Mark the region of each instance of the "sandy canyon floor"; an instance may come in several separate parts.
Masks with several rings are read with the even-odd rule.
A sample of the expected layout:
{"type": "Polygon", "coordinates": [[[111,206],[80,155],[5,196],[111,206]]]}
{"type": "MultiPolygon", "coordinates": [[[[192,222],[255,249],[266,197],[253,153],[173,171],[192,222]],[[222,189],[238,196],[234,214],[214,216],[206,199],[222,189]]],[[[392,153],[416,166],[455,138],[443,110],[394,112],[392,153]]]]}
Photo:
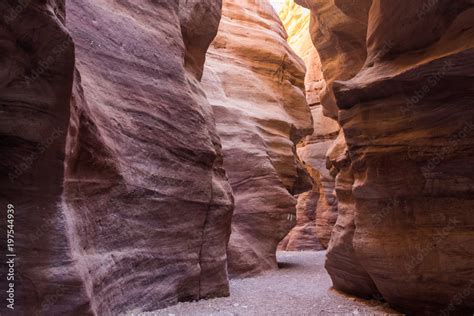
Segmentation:
{"type": "Polygon", "coordinates": [[[373,315],[387,315],[398,314],[379,301],[374,300],[368,301],[345,295],[332,289],[330,277],[324,268],[325,251],[315,252],[309,251],[307,252],[278,252],[277,254],[280,270],[267,273],[261,276],[252,278],[231,280],[231,297],[183,303],[145,315],[185,316],[192,315],[259,315],[373,315]]]}

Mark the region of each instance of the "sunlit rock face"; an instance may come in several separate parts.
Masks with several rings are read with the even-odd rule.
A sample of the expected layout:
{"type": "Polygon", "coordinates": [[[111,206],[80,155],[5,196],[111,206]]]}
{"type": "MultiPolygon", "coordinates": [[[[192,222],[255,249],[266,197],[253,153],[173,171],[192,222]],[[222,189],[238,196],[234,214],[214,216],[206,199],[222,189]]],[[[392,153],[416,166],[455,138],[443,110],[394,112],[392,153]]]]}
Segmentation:
{"type": "Polygon", "coordinates": [[[224,0],[223,5],[223,15],[218,34],[208,53],[203,81],[207,95],[214,110],[218,133],[222,141],[225,169],[229,177],[235,198],[235,209],[232,221],[232,231],[228,249],[229,271],[232,276],[248,276],[277,267],[275,252],[279,242],[295,224],[295,210],[296,200],[292,195],[311,189],[311,182],[297,159],[295,144],[312,132],[312,122],[309,108],[306,102],[303,89],[305,69],[302,61],[290,48],[286,41],[286,33],[277,15],[267,1],[241,0],[224,0]]]}
{"type": "Polygon", "coordinates": [[[325,115],[337,119],[338,117],[338,109],[334,98],[332,86],[335,80],[346,80],[351,78],[356,75],[365,61],[366,57],[366,45],[365,40],[367,25],[367,16],[372,0],[360,0],[356,1],[342,0],[295,0],[296,3],[304,7],[311,9],[311,16],[310,31],[313,42],[322,61],[325,84],[320,95],[325,115]]]}
{"type": "Polygon", "coordinates": [[[0,231],[3,238],[1,245],[2,262],[0,270],[1,280],[1,315],[10,315],[61,314],[71,313],[84,315],[88,313],[88,301],[80,276],[74,268],[67,239],[67,226],[60,206],[64,171],[63,160],[69,117],[69,103],[73,81],[74,55],[73,42],[64,27],[64,1],[0,1],[0,102],[1,106],[0,125],[0,202],[2,206],[2,220],[0,231]],[[14,303],[6,300],[10,282],[14,285],[14,303]],[[11,240],[13,248],[7,249],[7,238],[11,240]],[[4,257],[8,253],[17,257],[4,257]],[[15,271],[9,271],[13,266],[15,271]]]}
{"type": "MultiPolygon", "coordinates": [[[[336,104],[336,100],[332,91],[333,82],[341,77],[347,79],[353,77],[362,66],[366,58],[367,52],[364,39],[367,32],[367,23],[371,0],[370,1],[344,2],[324,1],[304,1],[312,10],[310,29],[311,36],[321,60],[316,60],[322,64],[324,79],[327,84],[321,93],[321,102],[324,115],[337,118],[339,113],[336,104]]],[[[368,297],[375,295],[377,291],[371,278],[356,257],[352,242],[355,228],[354,216],[355,212],[355,202],[352,192],[354,179],[352,171],[350,153],[348,152],[344,135],[342,130],[336,141],[331,144],[327,156],[327,167],[331,170],[330,174],[336,178],[335,191],[337,198],[337,221],[332,232],[331,239],[328,248],[326,267],[336,288],[352,294],[368,297]]]]}
{"type": "Polygon", "coordinates": [[[310,11],[307,9],[300,6],[293,1],[295,0],[286,0],[285,4],[279,14],[281,20],[288,35],[288,43],[293,50],[302,58],[306,65],[307,65],[310,60],[309,56],[312,51],[316,51],[311,39],[310,33],[308,31],[310,19],[310,11]]]}
{"type": "Polygon", "coordinates": [[[68,138],[64,206],[71,229],[70,240],[77,265],[91,298],[92,310],[100,316],[152,310],[177,302],[229,294],[226,267],[226,246],[230,233],[233,199],[222,166],[221,150],[212,115],[212,110],[199,83],[206,51],[217,31],[221,9],[221,1],[136,1],[74,0],[67,3],[67,25],[76,45],[77,71],[75,77],[70,128],[68,138]]]}
{"type": "Polygon", "coordinates": [[[328,252],[327,267],[336,288],[364,295],[381,294],[390,304],[404,312],[415,314],[471,314],[474,310],[474,222],[473,216],[474,170],[472,166],[474,135],[473,81],[474,65],[474,7],[470,1],[397,2],[374,0],[366,19],[361,16],[363,1],[308,1],[314,16],[312,34],[325,70],[341,62],[341,75],[323,72],[333,81],[334,103],[324,104],[330,116],[337,114],[346,139],[347,155],[338,155],[345,150],[333,150],[331,161],[338,174],[337,187],[340,213],[328,252]],[[349,40],[350,44],[344,52],[336,51],[325,43],[342,43],[349,40]],[[348,64],[347,59],[358,63],[348,64]],[[358,45],[366,42],[365,48],[358,45]]]}
{"type": "Polygon", "coordinates": [[[313,187],[311,191],[303,193],[298,196],[297,213],[297,222],[295,227],[281,243],[281,248],[287,250],[320,250],[328,246],[332,228],[337,218],[337,203],[334,192],[334,180],[326,167],[326,153],[338,133],[339,129],[337,122],[323,115],[320,100],[320,94],[325,84],[323,77],[319,56],[312,42],[309,30],[310,11],[298,5],[292,0],[288,0],[280,13],[281,18],[289,36],[288,41],[290,45],[305,62],[307,69],[305,80],[306,99],[310,106],[314,124],[314,133],[306,137],[299,143],[297,152],[306,169],[313,179],[313,187]]]}

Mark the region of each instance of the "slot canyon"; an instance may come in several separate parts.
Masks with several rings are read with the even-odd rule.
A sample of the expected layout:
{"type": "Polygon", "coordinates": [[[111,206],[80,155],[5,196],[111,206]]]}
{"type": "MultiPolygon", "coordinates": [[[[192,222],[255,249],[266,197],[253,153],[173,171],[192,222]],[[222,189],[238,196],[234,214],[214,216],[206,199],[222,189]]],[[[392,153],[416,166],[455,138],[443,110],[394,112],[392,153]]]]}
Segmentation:
{"type": "Polygon", "coordinates": [[[0,315],[462,315],[474,315],[474,2],[470,0],[74,0],[3,0],[0,4],[0,190],[2,250],[0,315]]]}

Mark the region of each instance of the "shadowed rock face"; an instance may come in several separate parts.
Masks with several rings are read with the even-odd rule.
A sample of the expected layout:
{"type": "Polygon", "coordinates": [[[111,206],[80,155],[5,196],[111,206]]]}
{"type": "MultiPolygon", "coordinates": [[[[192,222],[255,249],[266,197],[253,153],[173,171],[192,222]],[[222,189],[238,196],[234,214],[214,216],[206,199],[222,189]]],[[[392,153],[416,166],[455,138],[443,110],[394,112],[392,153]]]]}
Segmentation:
{"type": "Polygon", "coordinates": [[[327,151],[337,136],[339,129],[337,122],[323,115],[320,99],[320,94],[325,85],[318,53],[313,45],[309,31],[310,11],[304,9],[292,0],[288,0],[280,13],[281,18],[289,35],[288,42],[298,55],[302,57],[307,67],[307,72],[305,78],[306,99],[310,107],[314,123],[314,130],[313,134],[305,137],[298,145],[297,153],[311,177],[313,182],[313,187],[311,191],[303,193],[298,196],[296,225],[279,246],[284,250],[318,250],[327,248],[332,230],[337,217],[337,202],[334,192],[334,180],[326,167],[326,155],[327,151]]]}
{"type": "Polygon", "coordinates": [[[228,252],[229,260],[229,271],[232,276],[246,276],[277,268],[275,253],[277,244],[295,224],[295,194],[310,189],[310,182],[296,158],[295,145],[301,138],[312,132],[312,121],[303,91],[304,79],[304,64],[286,43],[286,34],[282,25],[269,3],[265,1],[242,0],[224,0],[223,15],[218,34],[208,53],[204,78],[205,89],[215,114],[218,133],[222,141],[224,157],[224,166],[229,177],[236,201],[228,252]]]}
{"type": "Polygon", "coordinates": [[[280,243],[278,248],[281,250],[291,251],[314,250],[324,250],[325,248],[321,243],[317,237],[316,220],[316,210],[318,201],[321,197],[318,193],[318,186],[314,186],[313,190],[299,194],[297,197],[296,214],[296,225],[280,243]]]}
{"type": "MultiPolygon", "coordinates": [[[[320,57],[325,81],[327,84],[321,93],[321,102],[324,114],[331,117],[338,118],[338,111],[332,87],[335,80],[342,78],[348,79],[354,76],[362,67],[367,55],[365,40],[367,29],[368,12],[371,5],[371,1],[304,1],[312,11],[310,30],[314,44],[320,57]]],[[[329,145],[327,155],[327,166],[331,171],[331,175],[336,178],[335,189],[338,214],[328,247],[326,267],[331,276],[335,287],[348,293],[368,297],[375,295],[377,291],[373,282],[363,266],[359,262],[356,257],[352,242],[355,228],[354,216],[356,207],[352,189],[354,181],[350,154],[347,150],[344,134],[341,132],[335,142],[329,145]]]]}
{"type": "Polygon", "coordinates": [[[337,196],[338,208],[338,215],[337,220],[333,229],[327,253],[327,258],[325,266],[331,277],[334,287],[347,293],[364,297],[364,298],[377,297],[378,291],[372,279],[358,258],[353,245],[353,241],[356,228],[355,219],[357,210],[356,203],[352,190],[354,183],[354,176],[352,168],[352,163],[343,131],[341,131],[338,137],[329,150],[328,155],[328,164],[332,174],[336,177],[335,190],[337,196]]]}
{"type": "MultiPolygon", "coordinates": [[[[474,220],[472,216],[474,183],[474,170],[471,166],[474,140],[473,76],[474,70],[474,7],[470,1],[417,1],[395,2],[378,0],[374,1],[367,19],[367,36],[360,29],[362,19],[336,18],[333,10],[343,11],[350,17],[362,11],[353,1],[324,2],[328,7],[323,9],[323,1],[309,1],[315,17],[313,36],[324,67],[338,58],[339,53],[324,45],[332,35],[334,43],[346,39],[343,32],[335,32],[342,25],[349,23],[356,39],[350,43],[360,43],[367,39],[365,48],[347,50],[354,61],[366,59],[359,69],[351,67],[338,76],[327,75],[336,81],[333,85],[339,120],[347,143],[347,155],[337,155],[344,150],[333,150],[331,157],[332,165],[339,173],[336,183],[340,213],[329,247],[327,266],[336,288],[363,295],[375,295],[379,291],[388,302],[402,311],[419,314],[473,313],[474,309],[474,220]],[[334,30],[322,33],[317,29],[334,30]],[[325,23],[328,18],[337,22],[325,23]],[[331,53],[335,57],[326,60],[331,53]]],[[[322,104],[330,110],[332,104],[326,104],[322,104]]]]}
{"type": "Polygon", "coordinates": [[[50,314],[53,310],[59,314],[70,313],[87,314],[88,309],[87,300],[80,277],[74,268],[67,239],[67,226],[60,207],[64,169],[64,150],[69,118],[69,103],[73,81],[74,55],[73,43],[64,27],[64,1],[1,1],[0,6],[0,148],[0,202],[2,209],[1,235],[7,237],[7,205],[11,204],[15,221],[8,223],[9,238],[14,240],[15,280],[7,279],[9,265],[4,263],[7,250],[5,239],[1,243],[2,250],[1,279],[1,301],[0,314],[5,315],[12,311],[6,308],[6,296],[7,284],[15,283],[15,295],[14,314],[19,315],[50,314]]]}
{"type": "Polygon", "coordinates": [[[180,301],[228,295],[226,263],[226,245],[229,237],[233,203],[230,189],[222,165],[221,150],[212,115],[212,110],[200,86],[200,79],[206,50],[216,33],[220,17],[221,1],[124,1],[78,0],[67,3],[68,27],[76,44],[77,70],[75,77],[71,121],[67,149],[67,169],[65,185],[65,208],[72,228],[71,241],[74,256],[91,299],[93,311],[98,314],[117,314],[129,311],[152,310],[180,301]]]}

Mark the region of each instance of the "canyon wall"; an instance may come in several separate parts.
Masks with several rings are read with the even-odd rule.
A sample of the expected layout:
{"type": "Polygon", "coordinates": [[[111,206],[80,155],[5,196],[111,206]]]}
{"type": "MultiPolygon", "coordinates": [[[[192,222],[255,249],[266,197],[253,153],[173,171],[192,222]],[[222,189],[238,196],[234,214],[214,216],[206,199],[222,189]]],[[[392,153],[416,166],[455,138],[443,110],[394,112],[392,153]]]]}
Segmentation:
{"type": "Polygon", "coordinates": [[[68,27],[76,45],[77,63],[67,155],[64,208],[72,229],[70,237],[74,255],[90,296],[93,311],[98,314],[118,314],[136,308],[135,312],[152,310],[184,300],[192,300],[229,294],[226,265],[226,246],[230,233],[233,199],[222,165],[222,155],[211,108],[199,84],[206,50],[216,34],[221,12],[221,1],[204,2],[200,1],[125,1],[117,2],[90,0],[68,2],[68,27]]]}
{"type": "MultiPolygon", "coordinates": [[[[68,1],[66,10],[64,1],[2,2],[0,23],[1,69],[0,101],[4,110],[0,131],[1,147],[1,202],[14,217],[15,245],[8,250],[2,242],[2,253],[15,253],[15,314],[92,314],[107,315],[155,309],[183,300],[229,295],[226,261],[226,246],[229,238],[233,204],[231,189],[222,166],[222,156],[212,111],[199,82],[207,49],[216,34],[221,14],[221,2],[206,3],[197,1],[139,1],[68,1]]],[[[2,301],[6,296],[8,265],[2,265],[2,301]]],[[[7,236],[5,225],[1,225],[2,235],[7,236]]],[[[1,315],[9,313],[3,304],[1,315]]]]}
{"type": "Polygon", "coordinates": [[[381,295],[390,304],[404,312],[416,314],[471,314],[474,309],[474,220],[473,215],[474,171],[471,167],[474,138],[473,78],[474,68],[474,7],[471,1],[410,1],[394,2],[381,0],[367,1],[300,1],[312,10],[311,35],[320,55],[329,89],[322,101],[327,116],[338,117],[343,132],[330,153],[332,173],[337,174],[336,187],[339,204],[339,215],[328,250],[327,268],[333,280],[335,288],[365,296],[381,295]]]}
{"type": "Polygon", "coordinates": [[[280,248],[286,250],[320,250],[327,247],[331,236],[331,232],[337,217],[337,200],[334,193],[334,178],[330,175],[326,165],[326,153],[338,134],[339,127],[336,121],[324,116],[320,100],[320,95],[325,85],[318,53],[314,46],[309,32],[310,16],[310,11],[301,7],[292,0],[288,0],[280,13],[281,18],[288,34],[288,43],[303,60],[307,68],[305,79],[306,98],[311,110],[314,131],[312,135],[306,136],[298,145],[297,153],[313,181],[313,189],[298,195],[296,225],[280,244],[280,248]]]}
{"type": "Polygon", "coordinates": [[[74,59],[74,45],[64,26],[64,1],[1,1],[0,6],[0,102],[2,110],[0,128],[0,200],[2,211],[1,235],[8,239],[11,247],[7,248],[6,240],[2,239],[1,290],[1,301],[0,314],[31,315],[38,313],[50,314],[53,310],[59,314],[69,313],[88,314],[88,300],[79,274],[74,267],[67,238],[67,225],[60,206],[64,173],[65,146],[70,110],[69,103],[73,81],[74,59]],[[14,295],[7,294],[7,290],[14,290],[14,295]],[[15,301],[6,301],[7,295],[15,301]]]}
{"type": "Polygon", "coordinates": [[[312,132],[312,119],[304,95],[304,64],[287,44],[285,31],[277,15],[267,1],[243,0],[224,0],[222,19],[218,34],[208,53],[203,81],[207,95],[214,110],[218,133],[222,141],[225,168],[235,196],[235,209],[232,221],[232,232],[228,248],[229,272],[232,276],[246,277],[267,270],[277,268],[275,254],[277,245],[295,224],[295,210],[296,200],[292,195],[311,189],[311,182],[297,158],[295,144],[312,132]]]}
{"type": "MultiPolygon", "coordinates": [[[[311,36],[319,55],[326,84],[320,95],[324,114],[334,118],[339,117],[333,90],[334,81],[340,78],[348,79],[354,76],[361,68],[367,56],[365,42],[367,27],[368,15],[372,0],[365,1],[336,3],[332,1],[303,1],[304,4],[311,4],[312,13],[310,27],[311,36]]],[[[337,204],[338,214],[328,247],[326,266],[335,287],[348,293],[368,297],[378,294],[372,280],[357,258],[352,242],[355,229],[355,202],[352,192],[354,180],[351,164],[351,157],[348,151],[343,131],[341,130],[339,135],[327,153],[327,166],[335,179],[335,190],[337,197],[337,204]]]]}

